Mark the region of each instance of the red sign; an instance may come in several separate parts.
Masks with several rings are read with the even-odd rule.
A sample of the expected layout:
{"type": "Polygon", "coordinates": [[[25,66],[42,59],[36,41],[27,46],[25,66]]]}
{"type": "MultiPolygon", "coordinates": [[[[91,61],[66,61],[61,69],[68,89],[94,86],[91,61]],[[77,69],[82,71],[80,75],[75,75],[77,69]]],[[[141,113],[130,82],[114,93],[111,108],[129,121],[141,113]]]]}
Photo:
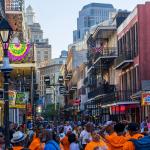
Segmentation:
{"type": "Polygon", "coordinates": [[[79,99],[75,99],[77,100],[73,100],[73,105],[80,105],[81,100],[79,99]]]}

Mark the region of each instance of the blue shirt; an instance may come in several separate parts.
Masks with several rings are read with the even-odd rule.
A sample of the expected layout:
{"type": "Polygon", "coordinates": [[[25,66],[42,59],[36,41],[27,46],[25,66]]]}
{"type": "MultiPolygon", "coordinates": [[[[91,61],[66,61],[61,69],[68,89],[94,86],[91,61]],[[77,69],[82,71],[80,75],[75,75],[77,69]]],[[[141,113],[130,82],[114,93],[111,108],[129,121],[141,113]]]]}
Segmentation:
{"type": "Polygon", "coordinates": [[[51,140],[47,142],[45,146],[44,150],[60,150],[60,148],[58,144],[53,140],[51,140]]]}

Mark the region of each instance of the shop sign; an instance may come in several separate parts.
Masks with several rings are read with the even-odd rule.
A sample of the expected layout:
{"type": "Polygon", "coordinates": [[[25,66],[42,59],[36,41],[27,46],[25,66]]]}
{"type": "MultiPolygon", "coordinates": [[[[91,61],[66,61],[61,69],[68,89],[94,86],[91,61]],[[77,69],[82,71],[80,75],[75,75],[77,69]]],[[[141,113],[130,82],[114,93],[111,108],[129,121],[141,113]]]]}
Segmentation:
{"type": "Polygon", "coordinates": [[[25,104],[28,100],[29,96],[28,92],[17,92],[16,95],[16,102],[14,103],[19,104],[25,104]]]}
{"type": "Polygon", "coordinates": [[[144,93],[143,92],[142,97],[141,105],[144,106],[150,105],[150,93],[144,93]]]}
{"type": "Polygon", "coordinates": [[[110,114],[114,114],[125,113],[126,109],[126,106],[125,105],[122,105],[118,106],[111,106],[110,112],[112,113],[110,114]]]}
{"type": "Polygon", "coordinates": [[[20,109],[25,109],[26,107],[26,105],[21,105],[23,104],[19,105],[20,104],[16,105],[9,105],[9,108],[12,108],[17,109],[15,108],[20,109]]]}
{"type": "Polygon", "coordinates": [[[16,92],[14,91],[9,91],[8,95],[9,99],[9,103],[11,106],[15,106],[16,94],[16,92]]]}

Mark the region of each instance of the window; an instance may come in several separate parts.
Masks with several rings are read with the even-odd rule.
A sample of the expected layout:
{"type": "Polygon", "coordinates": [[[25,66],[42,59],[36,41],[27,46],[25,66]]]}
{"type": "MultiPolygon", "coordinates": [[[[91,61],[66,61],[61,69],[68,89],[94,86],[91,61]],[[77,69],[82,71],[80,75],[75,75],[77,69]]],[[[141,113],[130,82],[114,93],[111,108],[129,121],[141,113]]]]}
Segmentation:
{"type": "Polygon", "coordinates": [[[63,64],[63,61],[59,61],[59,64],[63,64]]]}

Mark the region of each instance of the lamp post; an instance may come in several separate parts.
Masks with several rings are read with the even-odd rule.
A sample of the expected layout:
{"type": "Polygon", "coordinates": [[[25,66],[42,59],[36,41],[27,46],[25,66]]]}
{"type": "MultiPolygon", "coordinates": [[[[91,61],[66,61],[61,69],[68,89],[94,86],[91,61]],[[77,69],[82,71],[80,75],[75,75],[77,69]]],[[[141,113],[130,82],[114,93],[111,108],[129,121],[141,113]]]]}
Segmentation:
{"type": "Polygon", "coordinates": [[[10,37],[12,33],[12,29],[7,20],[3,18],[2,18],[0,22],[0,37],[3,48],[4,54],[3,61],[3,65],[1,69],[2,72],[4,76],[4,88],[3,86],[4,90],[4,118],[5,134],[5,145],[6,145],[5,149],[9,148],[10,144],[9,137],[9,104],[8,91],[9,79],[9,75],[12,70],[12,66],[11,68],[8,56],[8,50],[10,37]]]}

